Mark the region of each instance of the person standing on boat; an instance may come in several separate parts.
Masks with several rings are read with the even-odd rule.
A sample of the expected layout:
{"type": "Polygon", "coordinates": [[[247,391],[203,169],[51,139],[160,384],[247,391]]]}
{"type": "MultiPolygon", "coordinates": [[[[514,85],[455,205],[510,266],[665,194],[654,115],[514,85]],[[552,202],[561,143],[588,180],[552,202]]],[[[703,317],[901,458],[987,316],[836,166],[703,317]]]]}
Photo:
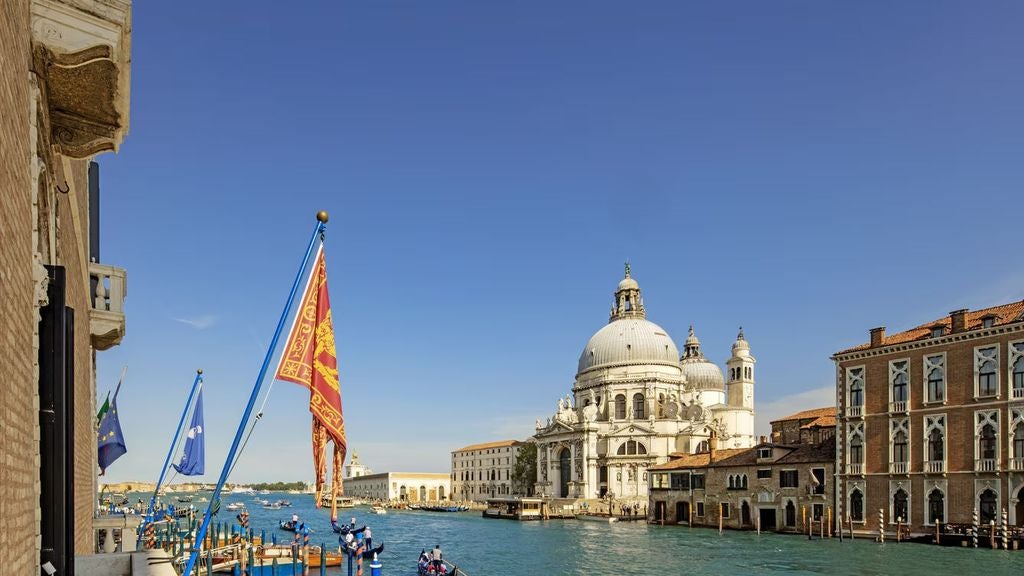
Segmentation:
{"type": "Polygon", "coordinates": [[[298,514],[293,514],[291,518],[293,525],[295,525],[298,523],[299,519],[299,518],[298,514]]]}
{"type": "Polygon", "coordinates": [[[438,543],[432,551],[431,556],[432,560],[432,564],[436,572],[440,573],[443,563],[443,553],[438,543]]]}
{"type": "Polygon", "coordinates": [[[370,527],[366,526],[363,531],[363,538],[366,544],[366,549],[372,549],[372,533],[370,527]]]}

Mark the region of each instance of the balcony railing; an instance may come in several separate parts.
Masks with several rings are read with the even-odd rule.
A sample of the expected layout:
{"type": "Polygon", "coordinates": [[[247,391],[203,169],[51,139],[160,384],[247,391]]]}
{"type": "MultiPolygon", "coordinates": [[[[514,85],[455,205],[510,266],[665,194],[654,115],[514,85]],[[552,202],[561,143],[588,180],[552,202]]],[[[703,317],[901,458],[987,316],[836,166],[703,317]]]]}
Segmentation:
{"type": "Polygon", "coordinates": [[[992,472],[996,471],[997,465],[997,459],[976,459],[975,464],[975,470],[979,472],[992,472]]]}
{"type": "Polygon", "coordinates": [[[863,463],[848,463],[847,466],[847,473],[849,474],[858,475],[863,474],[863,463]]]}
{"type": "Polygon", "coordinates": [[[889,403],[889,411],[892,413],[906,413],[908,410],[908,401],[894,401],[889,403]]]}
{"type": "Polygon", "coordinates": [[[124,301],[126,294],[126,273],[124,269],[93,262],[89,264],[89,274],[94,295],[89,317],[91,340],[93,347],[98,350],[105,350],[119,344],[124,337],[125,329],[124,301]]]}
{"type": "Polygon", "coordinates": [[[889,474],[906,474],[908,469],[908,462],[889,462],[889,474]]]}
{"type": "Polygon", "coordinates": [[[1010,470],[1015,471],[1024,471],[1024,455],[1019,457],[1011,458],[1009,462],[1009,466],[1010,470]]]}
{"type": "Polygon", "coordinates": [[[847,409],[847,416],[854,418],[862,416],[863,408],[862,406],[848,406],[847,409]]]}
{"type": "Polygon", "coordinates": [[[924,469],[926,473],[945,473],[945,464],[944,460],[929,460],[924,462],[924,469]]]}
{"type": "Polygon", "coordinates": [[[1013,388],[1011,391],[1011,399],[1024,399],[1024,388],[1013,388]]]}

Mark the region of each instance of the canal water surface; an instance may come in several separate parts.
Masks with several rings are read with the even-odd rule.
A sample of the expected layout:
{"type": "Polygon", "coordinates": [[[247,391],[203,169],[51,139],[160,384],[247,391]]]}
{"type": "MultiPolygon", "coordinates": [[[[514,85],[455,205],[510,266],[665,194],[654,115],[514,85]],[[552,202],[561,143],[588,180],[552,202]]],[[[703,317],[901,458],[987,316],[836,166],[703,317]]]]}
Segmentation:
{"type": "MultiPolygon", "coordinates": [[[[880,545],[866,540],[809,540],[798,536],[726,531],[720,536],[716,530],[670,526],[650,526],[638,523],[608,524],[565,520],[530,522],[484,519],[479,512],[445,513],[389,510],[386,515],[372,515],[367,507],[338,510],[343,522],[355,515],[358,525],[371,525],[374,543],[384,542],[384,576],[415,576],[415,560],[421,550],[440,544],[446,557],[472,576],[709,575],[802,574],[931,576],[947,574],[996,576],[1001,575],[1024,575],[1024,552],[961,549],[905,543],[880,545]]],[[[337,547],[337,538],[330,529],[329,510],[315,508],[309,495],[274,494],[261,496],[272,501],[281,498],[292,500],[294,507],[266,511],[249,496],[229,495],[224,503],[245,502],[250,512],[250,524],[258,534],[264,528],[268,539],[276,531],[279,540],[288,541],[291,535],[277,529],[277,522],[296,513],[315,530],[310,541],[337,547]]],[[[216,518],[223,522],[234,516],[225,510],[216,518]]]]}

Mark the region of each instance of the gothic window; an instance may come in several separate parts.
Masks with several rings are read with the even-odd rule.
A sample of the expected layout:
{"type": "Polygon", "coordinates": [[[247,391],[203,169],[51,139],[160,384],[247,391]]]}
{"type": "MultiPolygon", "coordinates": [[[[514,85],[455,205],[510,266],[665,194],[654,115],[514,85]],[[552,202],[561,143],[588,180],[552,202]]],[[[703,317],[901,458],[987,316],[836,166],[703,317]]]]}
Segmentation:
{"type": "Polygon", "coordinates": [[[1011,381],[1012,391],[1012,398],[1024,398],[1024,341],[1017,343],[1013,343],[1010,348],[1012,367],[1011,381]]]}
{"type": "Polygon", "coordinates": [[[975,369],[977,382],[976,395],[981,397],[986,396],[995,396],[998,391],[998,375],[997,371],[998,361],[998,347],[992,346],[993,347],[980,348],[975,350],[975,369]]]}
{"type": "Polygon", "coordinates": [[[984,425],[979,436],[979,454],[982,459],[996,459],[996,433],[993,425],[989,423],[984,425]]]}
{"type": "Polygon", "coordinates": [[[891,462],[896,463],[905,463],[909,461],[908,444],[908,418],[898,418],[891,420],[891,462]]]}
{"type": "Polygon", "coordinates": [[[851,493],[850,498],[850,518],[855,521],[864,521],[864,501],[862,492],[858,489],[855,488],[851,493]]]}
{"type": "Polygon", "coordinates": [[[923,367],[925,383],[925,397],[927,402],[941,402],[945,400],[945,354],[936,354],[938,355],[927,356],[923,358],[923,367]]]}
{"type": "Polygon", "coordinates": [[[936,488],[930,492],[928,499],[928,523],[933,524],[944,521],[944,494],[940,489],[936,488]]]}
{"type": "Polygon", "coordinates": [[[906,402],[908,399],[908,361],[904,360],[890,363],[891,400],[894,402],[906,402]]]}
{"type": "Polygon", "coordinates": [[[1014,429],[1014,434],[1012,446],[1013,446],[1013,458],[1024,458],[1024,421],[1020,421],[1014,429]]]}
{"type": "Polygon", "coordinates": [[[908,495],[902,488],[898,488],[893,496],[892,505],[892,519],[904,522],[908,522],[908,495]]]}
{"type": "Polygon", "coordinates": [[[850,440],[849,460],[851,464],[859,464],[863,463],[863,440],[859,435],[855,435],[850,440]]]}
{"type": "Polygon", "coordinates": [[[986,526],[997,519],[997,497],[994,491],[990,489],[986,489],[979,497],[979,516],[980,524],[986,526]]]}
{"type": "Polygon", "coordinates": [[[615,409],[614,414],[616,419],[625,419],[626,415],[626,399],[623,394],[615,395],[615,409]]]}
{"type": "Polygon", "coordinates": [[[944,461],[944,440],[942,430],[936,426],[930,432],[928,438],[928,459],[932,461],[944,461]]]}
{"type": "Polygon", "coordinates": [[[640,393],[633,394],[633,414],[635,419],[642,419],[646,418],[645,411],[645,400],[644,395],[640,393]]]}
{"type": "Polygon", "coordinates": [[[848,369],[849,403],[850,407],[862,407],[864,403],[864,369],[861,367],[857,368],[848,369]]]}

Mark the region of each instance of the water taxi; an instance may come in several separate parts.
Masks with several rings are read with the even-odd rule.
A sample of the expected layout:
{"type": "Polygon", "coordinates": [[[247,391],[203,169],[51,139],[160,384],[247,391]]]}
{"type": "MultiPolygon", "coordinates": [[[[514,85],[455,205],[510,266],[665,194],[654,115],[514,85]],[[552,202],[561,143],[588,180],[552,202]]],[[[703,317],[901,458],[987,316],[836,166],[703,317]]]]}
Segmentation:
{"type": "Polygon", "coordinates": [[[381,505],[375,505],[370,508],[371,513],[381,515],[388,513],[385,507],[381,505]]]}
{"type": "Polygon", "coordinates": [[[523,521],[528,520],[541,520],[543,517],[542,513],[543,499],[535,497],[501,497],[486,500],[486,507],[481,516],[488,518],[514,519],[523,521]]]}

